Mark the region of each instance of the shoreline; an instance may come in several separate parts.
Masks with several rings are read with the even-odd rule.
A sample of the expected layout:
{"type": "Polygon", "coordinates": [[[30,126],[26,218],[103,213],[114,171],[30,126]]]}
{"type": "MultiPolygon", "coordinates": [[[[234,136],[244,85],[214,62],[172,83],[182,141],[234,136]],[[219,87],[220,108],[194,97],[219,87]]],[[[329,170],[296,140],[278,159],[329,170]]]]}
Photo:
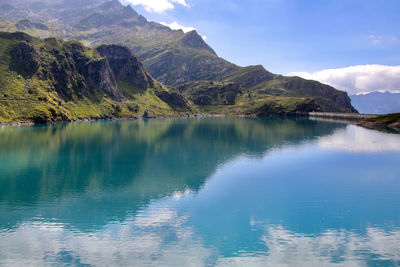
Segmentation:
{"type": "Polygon", "coordinates": [[[229,117],[244,118],[255,118],[258,116],[250,115],[239,115],[217,114],[180,114],[182,115],[170,116],[141,116],[123,117],[101,118],[93,118],[77,119],[62,121],[58,121],[43,123],[36,123],[29,121],[24,121],[4,122],[0,122],[0,127],[4,127],[8,126],[15,127],[25,126],[46,125],[52,125],[60,123],[86,122],[107,121],[116,121],[131,120],[154,119],[180,118],[203,118],[207,117],[212,118],[212,117],[219,118],[229,117]]]}
{"type": "MultiPolygon", "coordinates": [[[[130,120],[151,119],[181,118],[247,118],[257,118],[280,117],[306,117],[312,119],[316,118],[337,119],[344,119],[351,123],[351,121],[361,121],[367,118],[375,117],[374,115],[364,114],[340,113],[331,113],[313,112],[308,113],[280,114],[274,114],[259,116],[255,115],[237,114],[239,115],[225,114],[204,114],[200,113],[196,114],[185,114],[166,116],[141,116],[123,117],[101,118],[92,118],[76,119],[63,121],[59,121],[43,123],[36,123],[28,121],[0,122],[0,127],[12,126],[13,127],[27,126],[44,125],[52,125],[60,123],[85,122],[108,121],[130,120]]],[[[362,126],[359,122],[354,124],[362,126]]]]}

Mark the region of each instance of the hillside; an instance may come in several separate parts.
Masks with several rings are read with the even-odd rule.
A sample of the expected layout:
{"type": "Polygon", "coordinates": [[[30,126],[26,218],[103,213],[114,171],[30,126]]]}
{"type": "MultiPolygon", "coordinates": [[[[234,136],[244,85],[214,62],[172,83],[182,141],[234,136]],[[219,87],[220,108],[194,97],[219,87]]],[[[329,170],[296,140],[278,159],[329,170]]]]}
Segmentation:
{"type": "Polygon", "coordinates": [[[88,48],[75,41],[64,42],[51,38],[40,40],[23,33],[0,33],[0,122],[23,121],[31,121],[37,123],[93,118],[131,117],[159,115],[176,115],[183,111],[191,111],[189,104],[181,95],[172,92],[152,78],[131,51],[127,48],[115,45],[103,45],[94,49],[88,48]]]}
{"type": "Polygon", "coordinates": [[[108,1],[102,0],[63,1],[59,0],[51,1],[43,0],[34,2],[23,0],[16,0],[11,3],[0,0],[0,30],[12,32],[17,31],[23,31],[40,38],[55,37],[66,40],[78,40],[87,45],[93,47],[102,44],[115,44],[127,46],[137,55],[151,75],[158,81],[170,86],[186,87],[185,91],[194,92],[199,82],[234,83],[242,92],[241,96],[248,95],[262,99],[269,99],[287,97],[313,98],[322,111],[333,112],[355,112],[346,93],[314,81],[309,81],[296,77],[287,77],[270,73],[261,66],[240,67],[217,56],[215,52],[202,38],[196,31],[185,33],[180,30],[173,30],[160,24],[148,21],[129,6],[124,6],[117,0],[108,1]]]}

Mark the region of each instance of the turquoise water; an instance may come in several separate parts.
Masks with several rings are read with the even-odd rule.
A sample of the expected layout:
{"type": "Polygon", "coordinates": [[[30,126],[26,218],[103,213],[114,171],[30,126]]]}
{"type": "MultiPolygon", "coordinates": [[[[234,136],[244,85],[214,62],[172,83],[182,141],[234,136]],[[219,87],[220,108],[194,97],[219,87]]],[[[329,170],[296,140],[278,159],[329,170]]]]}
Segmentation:
{"type": "Polygon", "coordinates": [[[31,266],[250,266],[400,266],[400,135],[379,132],[341,123],[295,119],[251,119],[203,118],[199,119],[158,119],[143,121],[126,121],[60,124],[53,126],[23,127],[0,127],[0,265],[31,266]]]}

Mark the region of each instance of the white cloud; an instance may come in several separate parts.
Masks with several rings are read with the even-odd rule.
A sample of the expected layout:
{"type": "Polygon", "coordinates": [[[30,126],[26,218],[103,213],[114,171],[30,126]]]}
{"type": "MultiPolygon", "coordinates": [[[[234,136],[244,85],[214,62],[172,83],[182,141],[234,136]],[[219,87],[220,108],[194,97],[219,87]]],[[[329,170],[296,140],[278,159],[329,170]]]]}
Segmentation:
{"type": "Polygon", "coordinates": [[[316,80],[330,85],[338,89],[346,91],[351,94],[356,94],[367,93],[375,91],[381,91],[400,92],[400,66],[370,65],[358,65],[344,68],[332,69],[328,69],[311,73],[305,72],[293,72],[288,75],[303,77],[301,78],[316,80]]]}
{"type": "MultiPolygon", "coordinates": [[[[185,33],[195,30],[197,30],[196,29],[192,27],[188,27],[181,25],[177,22],[176,21],[169,24],[165,22],[161,22],[159,23],[170,28],[173,30],[181,30],[185,33]]],[[[202,35],[201,37],[205,40],[207,39],[207,36],[202,35]]]]}
{"type": "Polygon", "coordinates": [[[145,10],[148,12],[152,12],[161,13],[171,9],[174,9],[176,4],[182,5],[188,7],[190,7],[189,6],[186,1],[187,0],[123,0],[121,1],[125,4],[140,5],[144,6],[145,10]]]}
{"type": "Polygon", "coordinates": [[[366,37],[371,41],[372,44],[376,46],[381,44],[382,42],[382,38],[378,36],[374,35],[370,35],[366,37]]]}
{"type": "Polygon", "coordinates": [[[194,30],[196,29],[192,27],[188,27],[181,25],[175,21],[176,22],[173,22],[169,24],[164,22],[161,22],[159,23],[170,28],[173,30],[179,30],[179,29],[186,33],[187,32],[189,32],[194,30]]]}
{"type": "Polygon", "coordinates": [[[365,37],[370,44],[374,47],[384,46],[388,46],[395,45],[397,42],[398,41],[396,36],[392,35],[381,35],[372,34],[365,36],[365,37]]]}

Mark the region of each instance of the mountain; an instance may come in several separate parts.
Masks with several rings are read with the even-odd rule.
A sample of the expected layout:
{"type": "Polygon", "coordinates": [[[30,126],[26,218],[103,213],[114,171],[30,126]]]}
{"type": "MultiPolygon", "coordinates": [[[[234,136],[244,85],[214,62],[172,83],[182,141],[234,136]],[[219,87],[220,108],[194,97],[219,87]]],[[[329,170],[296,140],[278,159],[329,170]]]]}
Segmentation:
{"type": "Polygon", "coordinates": [[[380,92],[373,92],[368,94],[358,95],[351,95],[350,97],[353,105],[359,112],[367,114],[386,114],[400,112],[400,93],[380,92]]]}
{"type": "MultiPolygon", "coordinates": [[[[203,85],[212,82],[223,84],[229,83],[241,90],[234,90],[234,103],[252,104],[254,99],[258,102],[266,100],[270,102],[279,99],[283,103],[286,98],[292,99],[297,98],[313,100],[318,110],[330,112],[357,112],[352,106],[346,93],[315,81],[310,81],[295,77],[287,77],[270,73],[261,66],[240,67],[221,58],[217,54],[202,38],[196,31],[185,33],[180,30],[173,30],[160,24],[148,21],[129,6],[124,6],[117,0],[108,1],[100,0],[39,0],[34,2],[27,0],[17,0],[12,2],[0,0],[0,30],[9,32],[22,31],[37,37],[43,38],[54,37],[65,40],[77,40],[88,46],[95,47],[102,44],[115,44],[129,47],[143,63],[150,75],[160,82],[173,87],[178,87],[181,92],[191,98],[203,94],[204,85],[200,92],[196,92],[199,83],[203,85]],[[196,94],[189,96],[189,92],[196,94]]],[[[230,109],[224,106],[233,104],[233,95],[227,102],[211,100],[212,105],[218,106],[217,111],[226,111],[230,109]]],[[[211,107],[205,108],[201,105],[202,110],[214,109],[211,107]]]]}
{"type": "Polygon", "coordinates": [[[156,81],[151,77],[140,62],[128,48],[116,45],[103,45],[94,49],[88,48],[75,41],[61,41],[51,38],[40,40],[23,33],[0,33],[0,121],[4,122],[21,121],[31,121],[38,123],[90,118],[135,117],[145,115],[177,115],[181,111],[191,111],[189,104],[183,96],[173,92],[169,92],[167,88],[156,81]]]}

